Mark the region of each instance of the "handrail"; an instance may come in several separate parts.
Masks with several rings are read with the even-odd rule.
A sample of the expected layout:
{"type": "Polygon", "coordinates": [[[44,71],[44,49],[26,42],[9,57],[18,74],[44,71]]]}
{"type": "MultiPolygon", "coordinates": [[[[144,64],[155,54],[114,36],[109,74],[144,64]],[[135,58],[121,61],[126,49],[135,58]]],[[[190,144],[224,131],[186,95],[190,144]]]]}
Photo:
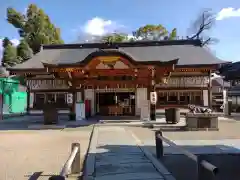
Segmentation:
{"type": "Polygon", "coordinates": [[[163,142],[164,142],[173,147],[181,152],[186,156],[196,162],[197,162],[198,168],[198,176],[199,180],[200,180],[202,168],[201,167],[205,168],[206,169],[211,172],[214,177],[218,172],[218,168],[205,160],[202,160],[201,156],[199,156],[199,157],[188,151],[182,148],[163,136],[162,131],[157,131],[155,132],[156,150],[156,154],[158,159],[162,158],[164,154],[163,146],[163,142]]]}
{"type": "Polygon", "coordinates": [[[48,179],[50,180],[65,180],[65,176],[66,178],[70,173],[74,174],[80,173],[81,169],[80,154],[80,143],[72,143],[72,148],[71,153],[69,157],[63,167],[60,173],[61,174],[57,176],[53,176],[48,179]]]}
{"type": "MultiPolygon", "coordinates": [[[[78,152],[79,152],[80,148],[80,147],[76,145],[78,144],[73,144],[72,148],[73,146],[73,148],[71,153],[68,159],[64,165],[60,173],[60,175],[65,177],[69,172],[73,166],[72,167],[73,163],[74,159],[75,159],[78,152]]],[[[80,173],[80,169],[79,167],[79,171],[80,173]]],[[[80,157],[79,160],[80,162],[80,157]]]]}

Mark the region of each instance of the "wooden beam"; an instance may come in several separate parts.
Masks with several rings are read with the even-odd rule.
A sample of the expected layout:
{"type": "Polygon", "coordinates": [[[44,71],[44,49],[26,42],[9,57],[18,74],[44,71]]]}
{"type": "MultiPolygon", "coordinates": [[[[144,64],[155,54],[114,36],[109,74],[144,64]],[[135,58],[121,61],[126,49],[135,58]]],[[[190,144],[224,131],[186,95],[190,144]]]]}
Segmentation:
{"type": "Polygon", "coordinates": [[[69,78],[72,79],[72,73],[71,72],[67,72],[69,78]]]}

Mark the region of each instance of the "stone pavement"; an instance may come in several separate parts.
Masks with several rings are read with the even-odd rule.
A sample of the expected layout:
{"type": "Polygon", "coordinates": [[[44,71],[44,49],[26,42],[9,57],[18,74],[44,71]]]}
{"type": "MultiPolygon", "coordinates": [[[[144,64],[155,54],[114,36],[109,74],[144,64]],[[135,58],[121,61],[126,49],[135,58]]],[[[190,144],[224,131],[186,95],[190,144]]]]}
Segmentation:
{"type": "MultiPolygon", "coordinates": [[[[237,134],[240,134],[239,129],[233,137],[232,127],[227,133],[225,131],[227,127],[221,127],[220,131],[216,131],[203,132],[205,131],[189,132],[163,132],[164,137],[169,139],[176,144],[189,151],[195,154],[230,154],[228,153],[236,154],[240,153],[240,135],[237,136],[237,134]],[[225,128],[223,132],[222,128],[225,128]]],[[[155,139],[154,130],[152,129],[133,127],[127,127],[128,130],[133,132],[142,142],[152,153],[155,153],[155,139]]],[[[174,148],[169,146],[168,144],[164,143],[164,154],[173,154],[177,155],[182,153],[178,151],[174,148]]],[[[237,123],[233,124],[233,125],[238,127],[237,123]]],[[[224,122],[225,126],[227,124],[224,122]]]]}
{"type": "Polygon", "coordinates": [[[123,127],[117,127],[96,126],[94,132],[91,144],[86,166],[85,179],[104,180],[110,180],[114,179],[118,180],[141,180],[145,179],[152,180],[174,180],[173,176],[168,172],[162,164],[153,157],[151,153],[146,151],[139,143],[137,138],[132,133],[128,131],[123,127]]]}
{"type": "MultiPolygon", "coordinates": [[[[216,178],[216,180],[224,180],[228,179],[235,180],[239,180],[240,174],[239,170],[240,160],[240,138],[238,138],[240,133],[239,131],[240,123],[238,122],[227,122],[225,121],[220,123],[221,125],[220,131],[211,131],[207,132],[203,131],[191,132],[163,132],[164,136],[183,148],[193,153],[193,154],[200,155],[206,160],[214,165],[219,168],[219,173],[216,178]]],[[[196,163],[190,159],[174,148],[169,146],[164,143],[164,156],[162,162],[174,176],[177,179],[187,179],[196,180],[196,163]]],[[[152,154],[156,155],[155,143],[154,136],[154,130],[145,128],[133,127],[126,127],[127,130],[131,131],[141,140],[144,147],[148,149],[152,154]]]]}

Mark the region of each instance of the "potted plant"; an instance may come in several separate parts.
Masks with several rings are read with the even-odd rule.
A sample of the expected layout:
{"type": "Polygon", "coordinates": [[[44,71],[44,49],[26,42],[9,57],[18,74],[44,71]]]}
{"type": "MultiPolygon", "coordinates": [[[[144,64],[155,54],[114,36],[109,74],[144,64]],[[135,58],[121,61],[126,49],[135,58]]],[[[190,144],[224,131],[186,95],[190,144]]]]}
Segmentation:
{"type": "Polygon", "coordinates": [[[69,120],[72,121],[76,120],[76,113],[70,112],[69,116],[69,120]]]}

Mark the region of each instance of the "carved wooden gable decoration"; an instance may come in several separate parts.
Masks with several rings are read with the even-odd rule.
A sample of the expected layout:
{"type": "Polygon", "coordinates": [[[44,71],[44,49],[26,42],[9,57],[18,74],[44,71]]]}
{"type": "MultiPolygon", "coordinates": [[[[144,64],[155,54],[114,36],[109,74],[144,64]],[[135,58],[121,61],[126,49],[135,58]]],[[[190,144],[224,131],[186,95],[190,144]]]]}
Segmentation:
{"type": "Polygon", "coordinates": [[[88,68],[91,69],[129,69],[132,65],[128,60],[120,56],[98,56],[100,57],[93,58],[87,65],[88,68]]]}

